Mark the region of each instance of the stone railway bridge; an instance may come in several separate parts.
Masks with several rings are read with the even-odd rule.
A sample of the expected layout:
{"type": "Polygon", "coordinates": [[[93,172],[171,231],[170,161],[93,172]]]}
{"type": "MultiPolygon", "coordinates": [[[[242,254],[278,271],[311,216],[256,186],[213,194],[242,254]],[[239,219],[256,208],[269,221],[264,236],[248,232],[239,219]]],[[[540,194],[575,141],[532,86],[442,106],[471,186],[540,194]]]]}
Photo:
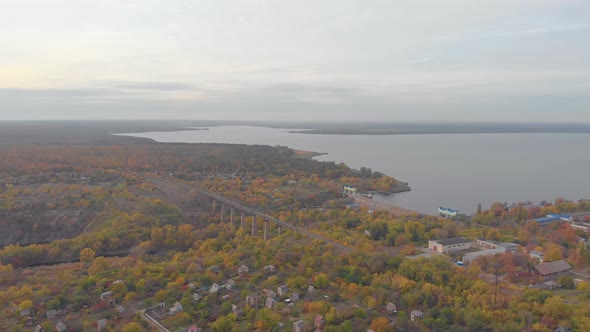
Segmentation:
{"type": "Polygon", "coordinates": [[[236,209],[240,214],[240,227],[244,229],[246,216],[247,215],[252,217],[251,228],[252,236],[257,235],[257,218],[264,220],[264,239],[267,240],[270,234],[269,229],[270,225],[273,224],[277,225],[278,232],[279,236],[283,227],[320,241],[330,244],[337,248],[346,252],[351,252],[353,249],[339,243],[296,226],[282,221],[269,215],[243,205],[238,202],[228,199],[216,194],[200,189],[195,189],[194,192],[207,197],[212,200],[221,203],[221,220],[223,223],[226,219],[226,208],[229,207],[229,222],[233,224],[236,209]]]}

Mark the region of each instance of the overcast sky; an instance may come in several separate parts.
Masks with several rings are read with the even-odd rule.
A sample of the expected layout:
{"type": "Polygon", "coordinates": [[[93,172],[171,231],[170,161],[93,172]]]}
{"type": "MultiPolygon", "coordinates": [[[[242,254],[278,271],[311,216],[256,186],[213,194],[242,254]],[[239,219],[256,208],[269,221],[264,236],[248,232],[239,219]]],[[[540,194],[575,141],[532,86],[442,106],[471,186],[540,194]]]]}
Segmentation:
{"type": "Polygon", "coordinates": [[[59,1],[0,0],[0,119],[42,119],[133,118],[289,120],[360,120],[533,121],[590,122],[590,1],[558,0],[459,0],[408,1],[290,0],[242,1],[79,0],[59,1]]]}

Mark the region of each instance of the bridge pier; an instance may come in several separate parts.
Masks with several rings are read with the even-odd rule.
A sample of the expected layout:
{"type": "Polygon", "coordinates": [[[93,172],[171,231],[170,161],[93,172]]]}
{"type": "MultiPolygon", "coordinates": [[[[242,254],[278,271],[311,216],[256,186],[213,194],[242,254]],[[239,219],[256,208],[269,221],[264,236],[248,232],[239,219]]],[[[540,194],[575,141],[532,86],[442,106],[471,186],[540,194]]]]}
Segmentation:
{"type": "Polygon", "coordinates": [[[233,225],[234,217],[234,208],[232,207],[230,207],[230,224],[233,225]]]}
{"type": "MultiPolygon", "coordinates": [[[[206,196],[212,200],[212,211],[214,215],[217,210],[217,204],[221,204],[221,220],[224,221],[225,207],[225,203],[230,207],[231,221],[233,224],[233,210],[234,208],[240,211],[240,227],[244,228],[244,220],[246,217],[246,213],[252,217],[252,236],[256,236],[258,234],[257,229],[257,216],[263,218],[264,224],[264,237],[266,240],[270,236],[268,223],[271,222],[277,224],[277,229],[279,236],[282,231],[282,226],[294,231],[297,233],[302,234],[314,239],[322,241],[346,252],[351,252],[352,249],[337,242],[290,224],[268,215],[263,212],[255,210],[243,205],[238,202],[226,199],[218,195],[197,189],[197,192],[206,196]]],[[[363,197],[354,196],[357,198],[362,198],[363,197]]]]}

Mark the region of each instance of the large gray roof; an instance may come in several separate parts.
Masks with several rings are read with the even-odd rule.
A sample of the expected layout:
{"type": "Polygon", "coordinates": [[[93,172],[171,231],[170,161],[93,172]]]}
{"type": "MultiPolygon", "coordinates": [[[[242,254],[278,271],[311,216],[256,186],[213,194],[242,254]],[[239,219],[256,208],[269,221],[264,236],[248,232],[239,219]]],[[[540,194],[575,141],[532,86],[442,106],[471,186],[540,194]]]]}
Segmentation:
{"type": "Polygon", "coordinates": [[[449,245],[453,245],[466,243],[473,242],[463,237],[453,237],[455,238],[440,239],[435,241],[438,243],[445,246],[449,245]]]}
{"type": "Polygon", "coordinates": [[[567,271],[572,269],[572,266],[564,260],[560,260],[558,261],[550,262],[546,262],[539,265],[535,267],[538,272],[542,275],[548,275],[556,273],[561,272],[567,271]]]}

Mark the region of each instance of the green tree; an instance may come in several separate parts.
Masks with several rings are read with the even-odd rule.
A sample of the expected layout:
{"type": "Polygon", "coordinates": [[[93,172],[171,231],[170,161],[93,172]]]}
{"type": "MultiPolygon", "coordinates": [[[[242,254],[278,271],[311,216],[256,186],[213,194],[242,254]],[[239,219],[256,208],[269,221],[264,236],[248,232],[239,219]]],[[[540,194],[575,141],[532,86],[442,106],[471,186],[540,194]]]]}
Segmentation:
{"type": "Polygon", "coordinates": [[[231,315],[223,316],[218,317],[216,321],[210,325],[213,332],[227,332],[231,331],[233,324],[233,322],[236,320],[231,316],[235,316],[232,313],[231,315]]]}
{"type": "Polygon", "coordinates": [[[388,231],[388,227],[386,223],[384,222],[375,222],[370,228],[371,238],[374,240],[378,240],[385,239],[387,235],[388,231]]]}
{"type": "Polygon", "coordinates": [[[410,221],[405,224],[404,228],[405,234],[409,237],[410,241],[417,241],[421,240],[424,235],[425,229],[424,225],[418,222],[414,221],[410,221]]]}
{"type": "Polygon", "coordinates": [[[152,228],[150,235],[151,235],[151,239],[152,247],[157,250],[157,249],[161,249],[164,243],[164,234],[162,228],[152,228]]]}
{"type": "Polygon", "coordinates": [[[84,248],[84,249],[80,251],[80,262],[84,263],[85,264],[89,264],[94,260],[95,256],[95,252],[93,249],[89,248],[84,248]]]}
{"type": "Polygon", "coordinates": [[[575,288],[575,284],[573,279],[571,276],[567,275],[563,275],[559,277],[558,282],[562,287],[567,289],[571,289],[575,288]]]}
{"type": "Polygon", "coordinates": [[[328,288],[329,284],[329,279],[326,273],[321,273],[315,277],[315,286],[319,288],[320,289],[324,289],[328,288]]]}
{"type": "Polygon", "coordinates": [[[122,331],[125,332],[141,332],[146,330],[138,323],[136,322],[131,322],[123,326],[122,331]]]}

